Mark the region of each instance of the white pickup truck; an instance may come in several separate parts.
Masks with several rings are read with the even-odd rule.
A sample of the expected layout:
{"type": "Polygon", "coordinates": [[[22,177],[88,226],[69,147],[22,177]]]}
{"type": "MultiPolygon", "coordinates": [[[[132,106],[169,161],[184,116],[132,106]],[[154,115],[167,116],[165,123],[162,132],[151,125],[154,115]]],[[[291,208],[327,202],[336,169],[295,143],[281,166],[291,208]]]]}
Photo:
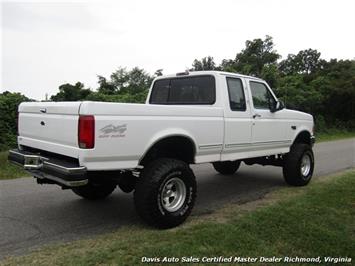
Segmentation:
{"type": "Polygon", "coordinates": [[[194,174],[190,168],[189,164],[212,163],[216,171],[223,175],[233,175],[243,161],[247,165],[256,164],[282,166],[286,183],[296,186],[306,185],[311,179],[314,167],[313,144],[313,117],[305,113],[285,109],[282,103],[276,97],[266,82],[258,78],[231,73],[212,71],[202,71],[157,77],[153,82],[145,104],[106,103],[85,101],[81,102],[28,102],[20,104],[19,109],[18,149],[9,151],[9,160],[22,166],[36,178],[38,183],[57,184],[72,191],[83,198],[94,200],[105,198],[118,186],[125,192],[134,192],[134,200],[136,209],[141,218],[150,225],[160,228],[169,228],[181,224],[190,214],[196,198],[196,183],[194,174]]]}

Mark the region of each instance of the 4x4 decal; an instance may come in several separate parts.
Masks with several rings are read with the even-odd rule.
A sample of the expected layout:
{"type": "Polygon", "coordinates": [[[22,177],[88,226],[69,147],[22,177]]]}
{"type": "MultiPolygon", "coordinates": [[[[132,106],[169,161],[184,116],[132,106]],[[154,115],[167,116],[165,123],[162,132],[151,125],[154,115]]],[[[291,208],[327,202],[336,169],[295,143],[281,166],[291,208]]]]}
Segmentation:
{"type": "Polygon", "coordinates": [[[99,138],[111,137],[125,137],[125,133],[127,129],[127,124],[118,125],[116,126],[112,124],[110,124],[105,126],[99,130],[99,131],[103,134],[99,135],[99,138]]]}

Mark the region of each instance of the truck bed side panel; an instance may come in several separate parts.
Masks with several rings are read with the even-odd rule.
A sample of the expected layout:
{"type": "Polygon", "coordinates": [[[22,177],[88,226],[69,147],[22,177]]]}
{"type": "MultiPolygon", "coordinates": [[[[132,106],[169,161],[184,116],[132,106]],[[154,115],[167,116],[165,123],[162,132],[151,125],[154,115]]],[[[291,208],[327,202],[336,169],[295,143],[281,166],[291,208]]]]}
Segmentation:
{"type": "Polygon", "coordinates": [[[97,103],[84,102],[80,110],[80,114],[95,114],[96,136],[95,148],[91,150],[80,150],[80,163],[85,166],[90,170],[108,170],[130,168],[135,168],[147,150],[155,143],[161,139],[168,136],[186,136],[195,142],[196,154],[196,163],[219,160],[223,144],[224,125],[223,110],[217,107],[187,106],[148,105],[138,104],[97,103]]]}

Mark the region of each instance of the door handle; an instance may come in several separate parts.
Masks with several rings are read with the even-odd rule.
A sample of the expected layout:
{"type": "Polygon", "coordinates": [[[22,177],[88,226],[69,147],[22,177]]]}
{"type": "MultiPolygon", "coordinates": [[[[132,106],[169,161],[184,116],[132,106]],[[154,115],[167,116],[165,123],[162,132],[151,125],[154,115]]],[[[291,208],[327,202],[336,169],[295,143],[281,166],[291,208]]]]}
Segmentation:
{"type": "Polygon", "coordinates": [[[259,114],[254,114],[253,116],[254,120],[256,117],[259,117],[260,119],[261,115],[259,114]]]}

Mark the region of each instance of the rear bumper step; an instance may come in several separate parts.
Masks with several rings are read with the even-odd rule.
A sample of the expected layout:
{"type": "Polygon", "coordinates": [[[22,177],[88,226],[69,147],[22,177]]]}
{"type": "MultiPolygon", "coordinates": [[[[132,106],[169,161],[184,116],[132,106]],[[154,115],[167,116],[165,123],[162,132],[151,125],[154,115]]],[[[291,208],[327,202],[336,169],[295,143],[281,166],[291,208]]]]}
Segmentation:
{"type": "Polygon", "coordinates": [[[54,183],[67,187],[74,187],[86,185],[88,183],[87,172],[86,167],[83,167],[71,162],[66,161],[61,159],[44,157],[39,154],[15,149],[9,151],[8,160],[13,163],[22,167],[28,172],[32,175],[39,179],[46,179],[50,180],[54,183]]]}

